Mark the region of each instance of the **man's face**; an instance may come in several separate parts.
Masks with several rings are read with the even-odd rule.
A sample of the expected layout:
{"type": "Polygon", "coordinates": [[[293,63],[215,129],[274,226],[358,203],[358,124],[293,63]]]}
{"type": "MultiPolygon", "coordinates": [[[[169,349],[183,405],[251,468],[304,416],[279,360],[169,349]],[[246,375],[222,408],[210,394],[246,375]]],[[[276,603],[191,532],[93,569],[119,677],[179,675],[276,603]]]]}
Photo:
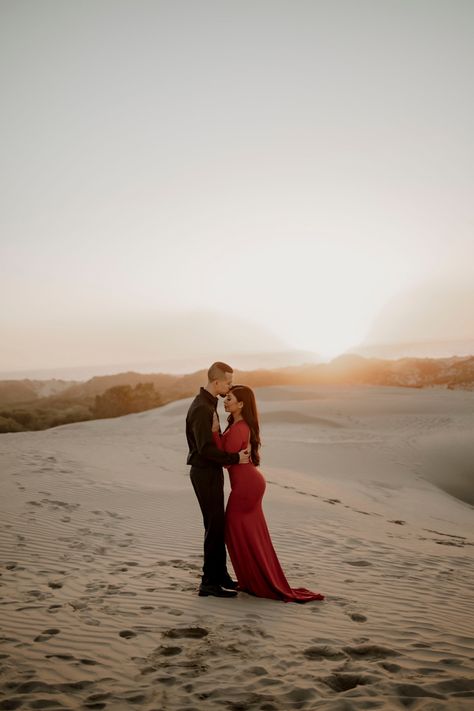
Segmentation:
{"type": "Polygon", "coordinates": [[[232,381],[233,373],[225,373],[225,379],[220,380],[216,380],[216,387],[218,395],[224,398],[227,394],[232,386],[232,381]]]}

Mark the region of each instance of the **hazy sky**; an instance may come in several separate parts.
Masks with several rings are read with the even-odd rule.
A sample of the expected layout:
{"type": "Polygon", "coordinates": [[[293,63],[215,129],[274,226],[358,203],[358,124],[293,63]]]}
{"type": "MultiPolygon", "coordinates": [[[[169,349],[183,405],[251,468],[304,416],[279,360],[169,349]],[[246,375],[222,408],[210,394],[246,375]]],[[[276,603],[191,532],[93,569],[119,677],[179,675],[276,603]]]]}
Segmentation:
{"type": "Polygon", "coordinates": [[[474,282],[473,111],[474,3],[469,0],[184,1],[102,0],[0,0],[1,178],[0,205],[0,330],[0,368],[97,363],[129,358],[111,335],[105,350],[96,335],[121,331],[120,343],[134,339],[133,323],[147,324],[131,349],[148,358],[146,333],[174,320],[182,332],[172,348],[166,330],[166,355],[182,355],[183,348],[206,353],[220,335],[236,350],[308,349],[329,357],[369,338],[444,338],[446,322],[452,338],[474,337],[472,290],[464,286],[470,319],[460,319],[456,287],[474,282]],[[425,297],[413,323],[408,295],[442,282],[447,293],[437,292],[437,304],[425,297]],[[437,323],[438,301],[447,305],[447,315],[437,323]],[[398,315],[386,305],[402,303],[398,315]],[[387,313],[398,323],[393,329],[387,322],[387,313]]]}

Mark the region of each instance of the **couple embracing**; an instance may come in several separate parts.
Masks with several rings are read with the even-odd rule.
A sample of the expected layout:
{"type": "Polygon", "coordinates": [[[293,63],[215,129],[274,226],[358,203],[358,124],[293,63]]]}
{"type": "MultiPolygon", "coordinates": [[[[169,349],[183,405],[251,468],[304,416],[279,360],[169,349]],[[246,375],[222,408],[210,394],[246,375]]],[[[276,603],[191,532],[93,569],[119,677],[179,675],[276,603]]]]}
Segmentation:
{"type": "Polygon", "coordinates": [[[201,509],[205,530],[203,571],[198,594],[202,596],[235,597],[239,591],[259,597],[298,603],[325,599],[322,594],[303,588],[291,588],[282,569],[273,546],[262,508],[262,499],[266,486],[265,478],[258,468],[260,441],[258,415],[254,393],[248,386],[232,384],[233,369],[224,362],[214,362],[208,370],[208,384],[203,387],[190,405],[186,419],[186,434],[189,450],[186,464],[191,465],[190,478],[201,509]],[[217,411],[218,396],[223,397],[228,425],[221,433],[217,411]],[[224,466],[229,472],[231,492],[224,509],[224,466]],[[226,545],[237,580],[232,579],[226,568],[226,545]]]}

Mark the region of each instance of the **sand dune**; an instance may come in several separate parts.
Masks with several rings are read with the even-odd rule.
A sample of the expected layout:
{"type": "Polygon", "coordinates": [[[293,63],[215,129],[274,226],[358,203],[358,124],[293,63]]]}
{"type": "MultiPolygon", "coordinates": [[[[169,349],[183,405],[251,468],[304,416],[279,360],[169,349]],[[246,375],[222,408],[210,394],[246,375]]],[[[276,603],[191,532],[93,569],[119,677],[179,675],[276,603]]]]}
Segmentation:
{"type": "Polygon", "coordinates": [[[472,505],[474,504],[474,432],[473,427],[462,429],[455,423],[448,423],[452,426],[446,431],[430,433],[420,437],[418,443],[422,458],[418,470],[423,477],[432,482],[448,493],[472,505]]]}
{"type": "Polygon", "coordinates": [[[185,462],[184,416],[190,401],[185,399],[155,410],[114,419],[77,423],[39,432],[0,435],[1,500],[0,509],[0,709],[33,708],[144,710],[287,709],[471,709],[474,695],[473,509],[467,501],[472,490],[472,434],[474,422],[474,393],[380,387],[319,386],[312,388],[263,388],[256,391],[262,422],[262,470],[267,480],[264,508],[272,539],[290,583],[322,591],[327,599],[300,605],[258,599],[240,592],[236,599],[199,598],[196,594],[202,557],[202,522],[185,462]]]}

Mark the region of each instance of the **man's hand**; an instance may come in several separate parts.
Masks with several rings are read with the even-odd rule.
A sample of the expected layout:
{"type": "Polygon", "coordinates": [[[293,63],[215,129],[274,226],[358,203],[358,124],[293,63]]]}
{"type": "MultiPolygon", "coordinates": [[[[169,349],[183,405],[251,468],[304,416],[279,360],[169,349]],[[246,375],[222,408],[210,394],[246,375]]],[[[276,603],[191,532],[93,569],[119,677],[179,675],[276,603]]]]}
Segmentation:
{"type": "Polygon", "coordinates": [[[239,464],[244,464],[249,463],[250,454],[249,453],[248,449],[244,449],[246,450],[241,450],[239,453],[239,464]]]}
{"type": "Polygon", "coordinates": [[[213,415],[212,432],[219,432],[220,427],[219,422],[219,420],[216,412],[214,410],[213,415]]]}

